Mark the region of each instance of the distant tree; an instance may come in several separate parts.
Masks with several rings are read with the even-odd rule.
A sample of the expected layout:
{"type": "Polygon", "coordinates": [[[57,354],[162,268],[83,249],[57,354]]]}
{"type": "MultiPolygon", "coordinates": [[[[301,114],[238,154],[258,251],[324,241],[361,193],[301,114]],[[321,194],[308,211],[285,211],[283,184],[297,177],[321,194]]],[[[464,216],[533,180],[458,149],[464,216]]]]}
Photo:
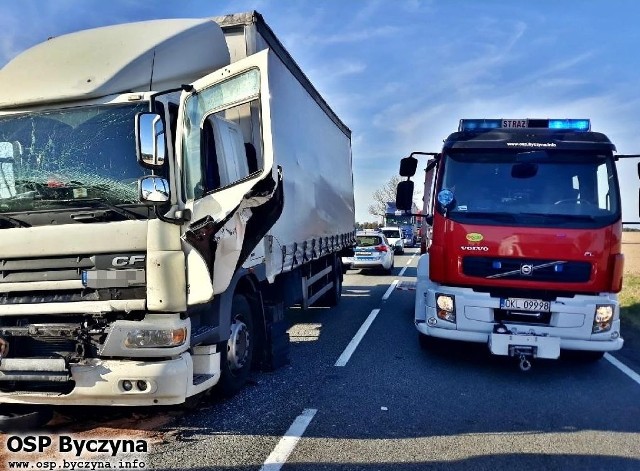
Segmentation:
{"type": "Polygon", "coordinates": [[[369,205],[368,210],[371,215],[378,217],[383,218],[385,214],[387,202],[395,202],[396,196],[396,188],[401,179],[399,175],[394,175],[380,188],[374,191],[372,195],[372,204],[369,205]]]}

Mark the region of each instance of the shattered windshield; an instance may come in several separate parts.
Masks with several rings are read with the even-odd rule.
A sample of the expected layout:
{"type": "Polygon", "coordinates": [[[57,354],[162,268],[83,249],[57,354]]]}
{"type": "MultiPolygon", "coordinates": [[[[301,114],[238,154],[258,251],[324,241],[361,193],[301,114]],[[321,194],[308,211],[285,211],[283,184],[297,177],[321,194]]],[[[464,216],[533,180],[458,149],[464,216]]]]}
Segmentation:
{"type": "Polygon", "coordinates": [[[136,160],[134,118],[136,113],[147,110],[148,104],[135,104],[91,106],[4,116],[0,118],[0,212],[10,212],[67,208],[75,206],[82,201],[99,199],[111,204],[138,203],[137,180],[146,173],[136,160]]]}
{"type": "MultiPolygon", "coordinates": [[[[454,197],[447,214],[458,221],[522,225],[554,226],[562,223],[585,226],[609,223],[621,216],[617,180],[612,156],[580,151],[564,151],[537,153],[497,152],[485,151],[452,153],[447,155],[438,196],[454,197]]],[[[440,213],[444,208],[438,204],[440,213]]]]}

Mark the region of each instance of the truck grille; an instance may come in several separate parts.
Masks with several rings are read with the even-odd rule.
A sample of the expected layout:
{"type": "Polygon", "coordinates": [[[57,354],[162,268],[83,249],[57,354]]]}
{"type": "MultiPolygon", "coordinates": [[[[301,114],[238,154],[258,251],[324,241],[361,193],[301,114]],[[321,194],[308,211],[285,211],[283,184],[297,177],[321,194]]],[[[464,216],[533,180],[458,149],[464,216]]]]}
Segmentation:
{"type": "Polygon", "coordinates": [[[0,260],[0,283],[15,283],[41,281],[52,281],[75,280],[81,281],[81,276],[82,270],[91,270],[96,268],[95,263],[91,256],[76,256],[74,257],[46,258],[36,259],[8,259],[0,260]]]}
{"type": "Polygon", "coordinates": [[[591,275],[591,266],[590,262],[570,261],[542,260],[478,257],[464,257],[462,263],[463,274],[467,276],[502,280],[525,280],[543,282],[567,282],[580,283],[587,282],[591,275]]]}
{"type": "Polygon", "coordinates": [[[7,259],[0,259],[0,305],[42,303],[55,303],[85,301],[99,301],[117,299],[143,299],[146,295],[145,264],[145,254],[119,254],[82,255],[62,257],[7,259]],[[100,278],[99,287],[87,283],[87,274],[100,278]]]}

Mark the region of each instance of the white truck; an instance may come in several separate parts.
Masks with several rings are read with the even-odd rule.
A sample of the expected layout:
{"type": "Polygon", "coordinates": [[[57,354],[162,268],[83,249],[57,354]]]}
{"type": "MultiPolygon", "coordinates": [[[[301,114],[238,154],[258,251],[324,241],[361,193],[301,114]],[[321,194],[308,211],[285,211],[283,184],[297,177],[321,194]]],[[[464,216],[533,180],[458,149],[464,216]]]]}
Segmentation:
{"type": "Polygon", "coordinates": [[[0,405],[178,405],[218,384],[224,394],[232,394],[244,385],[252,365],[273,368],[287,361],[288,340],[285,306],[339,303],[342,279],[341,254],[355,244],[355,231],[350,129],[333,112],[257,12],[215,18],[159,20],[109,26],[52,38],[18,55],[0,71],[0,335],[10,342],[10,355],[0,360],[0,405]]]}

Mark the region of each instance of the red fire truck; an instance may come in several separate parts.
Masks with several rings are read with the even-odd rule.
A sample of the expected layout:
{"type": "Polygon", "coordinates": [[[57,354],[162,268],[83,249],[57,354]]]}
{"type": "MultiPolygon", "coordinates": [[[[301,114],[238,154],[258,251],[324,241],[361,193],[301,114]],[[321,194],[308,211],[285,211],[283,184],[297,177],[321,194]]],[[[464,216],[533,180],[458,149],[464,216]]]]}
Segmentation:
{"type": "MultiPolygon", "coordinates": [[[[604,134],[592,131],[589,119],[462,119],[458,131],[448,136],[440,153],[415,152],[401,162],[401,177],[412,177],[418,164],[414,154],[425,154],[434,157],[427,165],[426,180],[431,193],[424,196],[427,206],[426,221],[432,231],[429,249],[419,260],[416,285],[415,322],[421,345],[428,346],[431,337],[455,340],[486,343],[493,354],[517,357],[523,370],[529,370],[533,358],[558,358],[563,350],[574,350],[581,359],[598,360],[606,352],[620,349],[622,345],[617,294],[621,289],[623,272],[621,202],[615,161],[623,156],[615,154],[615,147],[604,134]]],[[[411,208],[413,183],[409,178],[399,183],[396,202],[399,209],[411,208]]]]}

